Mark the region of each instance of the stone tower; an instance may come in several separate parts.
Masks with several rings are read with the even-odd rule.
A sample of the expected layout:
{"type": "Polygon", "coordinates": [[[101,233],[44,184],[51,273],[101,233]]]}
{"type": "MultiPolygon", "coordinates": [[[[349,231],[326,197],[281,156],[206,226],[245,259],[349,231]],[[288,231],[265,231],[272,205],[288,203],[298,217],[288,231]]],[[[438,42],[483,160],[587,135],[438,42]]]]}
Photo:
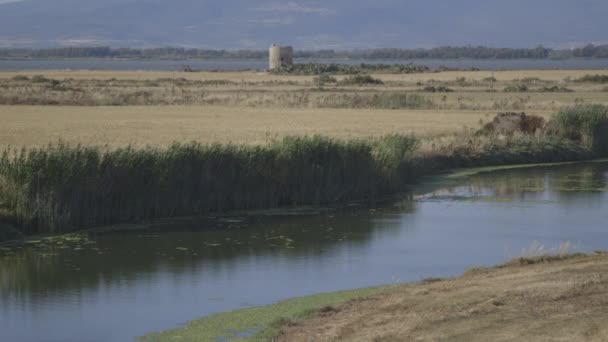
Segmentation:
{"type": "Polygon", "coordinates": [[[290,46],[281,46],[273,43],[269,50],[269,70],[278,69],[282,67],[282,66],[286,66],[293,65],[293,48],[290,46]]]}

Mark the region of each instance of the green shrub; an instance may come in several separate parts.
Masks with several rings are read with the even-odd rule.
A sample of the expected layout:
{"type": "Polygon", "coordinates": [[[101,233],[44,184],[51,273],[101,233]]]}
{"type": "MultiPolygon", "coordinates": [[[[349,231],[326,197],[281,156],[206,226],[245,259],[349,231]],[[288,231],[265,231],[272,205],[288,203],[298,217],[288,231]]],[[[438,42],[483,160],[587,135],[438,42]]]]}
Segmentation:
{"type": "Polygon", "coordinates": [[[546,86],[542,88],[539,89],[540,92],[574,92],[574,90],[561,86],[553,85],[555,86],[546,86]]]}
{"type": "Polygon", "coordinates": [[[333,94],[324,98],[318,103],[318,107],[325,108],[364,108],[387,109],[428,109],[436,107],[433,101],[419,94],[399,93],[380,92],[371,94],[367,93],[343,94],[333,94]]]}
{"type": "Polygon", "coordinates": [[[427,86],[422,89],[425,92],[434,92],[432,93],[439,92],[453,92],[453,89],[450,88],[445,86],[427,86]]]}
{"type": "Polygon", "coordinates": [[[589,74],[575,80],[575,82],[588,83],[598,83],[603,84],[608,83],[608,75],[598,75],[600,74],[592,75],[589,74]]]}
{"type": "Polygon", "coordinates": [[[49,79],[42,75],[34,75],[31,79],[32,82],[35,83],[46,83],[51,81],[51,79],[49,79]]]}
{"type": "Polygon", "coordinates": [[[586,146],[604,155],[608,152],[608,107],[601,105],[577,105],[579,106],[570,107],[563,109],[554,115],[550,123],[550,127],[551,133],[582,143],[586,146]]]}
{"type": "Polygon", "coordinates": [[[57,80],[47,78],[41,75],[36,75],[31,78],[31,82],[34,83],[47,83],[53,86],[59,85],[61,82],[57,80]]]}
{"type": "Polygon", "coordinates": [[[322,74],[317,77],[315,77],[313,81],[316,85],[321,86],[322,86],[329,83],[334,83],[332,84],[338,83],[338,80],[334,77],[330,75],[326,74],[322,74]]]}
{"type": "Polygon", "coordinates": [[[344,79],[339,82],[340,85],[356,85],[360,86],[367,85],[381,85],[385,83],[382,80],[375,78],[370,75],[353,75],[355,76],[350,76],[344,79]]]}
{"type": "Polygon", "coordinates": [[[428,67],[422,65],[408,64],[396,64],[392,65],[378,64],[362,64],[358,65],[336,64],[325,64],[310,63],[306,64],[297,64],[282,67],[276,70],[272,70],[271,73],[278,74],[311,75],[333,74],[340,75],[353,75],[365,73],[381,73],[400,74],[421,73],[429,71],[428,67]]]}
{"type": "Polygon", "coordinates": [[[504,91],[507,92],[527,92],[529,89],[527,85],[523,84],[517,84],[515,85],[509,85],[504,88],[504,91]]]}
{"type": "Polygon", "coordinates": [[[17,75],[13,77],[12,80],[17,81],[29,81],[30,79],[30,78],[24,75],[17,75]]]}

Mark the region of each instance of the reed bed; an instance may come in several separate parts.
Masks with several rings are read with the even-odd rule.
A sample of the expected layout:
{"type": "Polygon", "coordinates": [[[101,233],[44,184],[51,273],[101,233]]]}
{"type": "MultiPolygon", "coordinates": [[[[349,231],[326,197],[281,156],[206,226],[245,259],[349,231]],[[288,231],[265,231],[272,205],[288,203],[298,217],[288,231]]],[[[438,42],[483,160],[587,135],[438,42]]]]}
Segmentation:
{"type": "Polygon", "coordinates": [[[419,176],[455,167],[585,159],[595,156],[594,151],[575,141],[553,137],[516,136],[505,139],[477,136],[470,134],[429,149],[422,149],[418,140],[410,135],[391,135],[376,139],[343,141],[319,136],[307,137],[289,137],[265,146],[248,146],[224,144],[176,144],[164,149],[147,148],[143,149],[128,148],[109,149],[60,144],[20,151],[4,151],[0,163],[0,221],[9,222],[25,234],[42,233],[58,233],[120,222],[140,222],[155,218],[196,215],[240,209],[253,209],[310,204],[314,205],[340,203],[353,200],[374,201],[385,195],[405,191],[419,176]]]}

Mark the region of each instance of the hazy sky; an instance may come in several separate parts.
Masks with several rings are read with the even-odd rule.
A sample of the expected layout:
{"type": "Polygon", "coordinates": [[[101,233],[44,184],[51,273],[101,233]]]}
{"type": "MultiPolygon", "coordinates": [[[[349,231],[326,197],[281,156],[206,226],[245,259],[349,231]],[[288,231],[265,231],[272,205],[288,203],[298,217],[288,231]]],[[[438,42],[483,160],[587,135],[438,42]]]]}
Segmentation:
{"type": "Polygon", "coordinates": [[[526,47],[541,44],[553,47],[571,47],[590,42],[608,43],[608,0],[376,0],[370,1],[336,0],[317,1],[311,0],[278,1],[226,0],[0,0],[0,46],[106,45],[143,47],[148,46],[184,46],[214,48],[265,48],[272,42],[290,44],[303,49],[397,47],[411,48],[450,45],[476,45],[526,47]]]}

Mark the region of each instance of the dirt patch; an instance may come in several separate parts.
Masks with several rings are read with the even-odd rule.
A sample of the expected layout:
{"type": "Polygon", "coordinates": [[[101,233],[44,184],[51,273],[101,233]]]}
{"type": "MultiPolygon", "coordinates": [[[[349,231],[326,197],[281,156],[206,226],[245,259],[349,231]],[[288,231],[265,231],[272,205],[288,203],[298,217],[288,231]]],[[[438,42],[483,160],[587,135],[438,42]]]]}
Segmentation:
{"type": "Polygon", "coordinates": [[[283,327],[276,341],[508,341],[608,341],[608,274],[608,254],[598,254],[593,256],[575,256],[567,258],[555,258],[525,262],[517,261],[504,266],[477,272],[469,272],[459,278],[400,286],[385,293],[333,307],[330,315],[325,311],[290,326],[283,327]]]}
{"type": "Polygon", "coordinates": [[[489,134],[498,134],[511,135],[518,132],[531,135],[543,130],[545,126],[545,119],[539,116],[528,115],[524,113],[505,112],[507,113],[498,113],[492,122],[485,125],[482,130],[482,133],[489,134]]]}

